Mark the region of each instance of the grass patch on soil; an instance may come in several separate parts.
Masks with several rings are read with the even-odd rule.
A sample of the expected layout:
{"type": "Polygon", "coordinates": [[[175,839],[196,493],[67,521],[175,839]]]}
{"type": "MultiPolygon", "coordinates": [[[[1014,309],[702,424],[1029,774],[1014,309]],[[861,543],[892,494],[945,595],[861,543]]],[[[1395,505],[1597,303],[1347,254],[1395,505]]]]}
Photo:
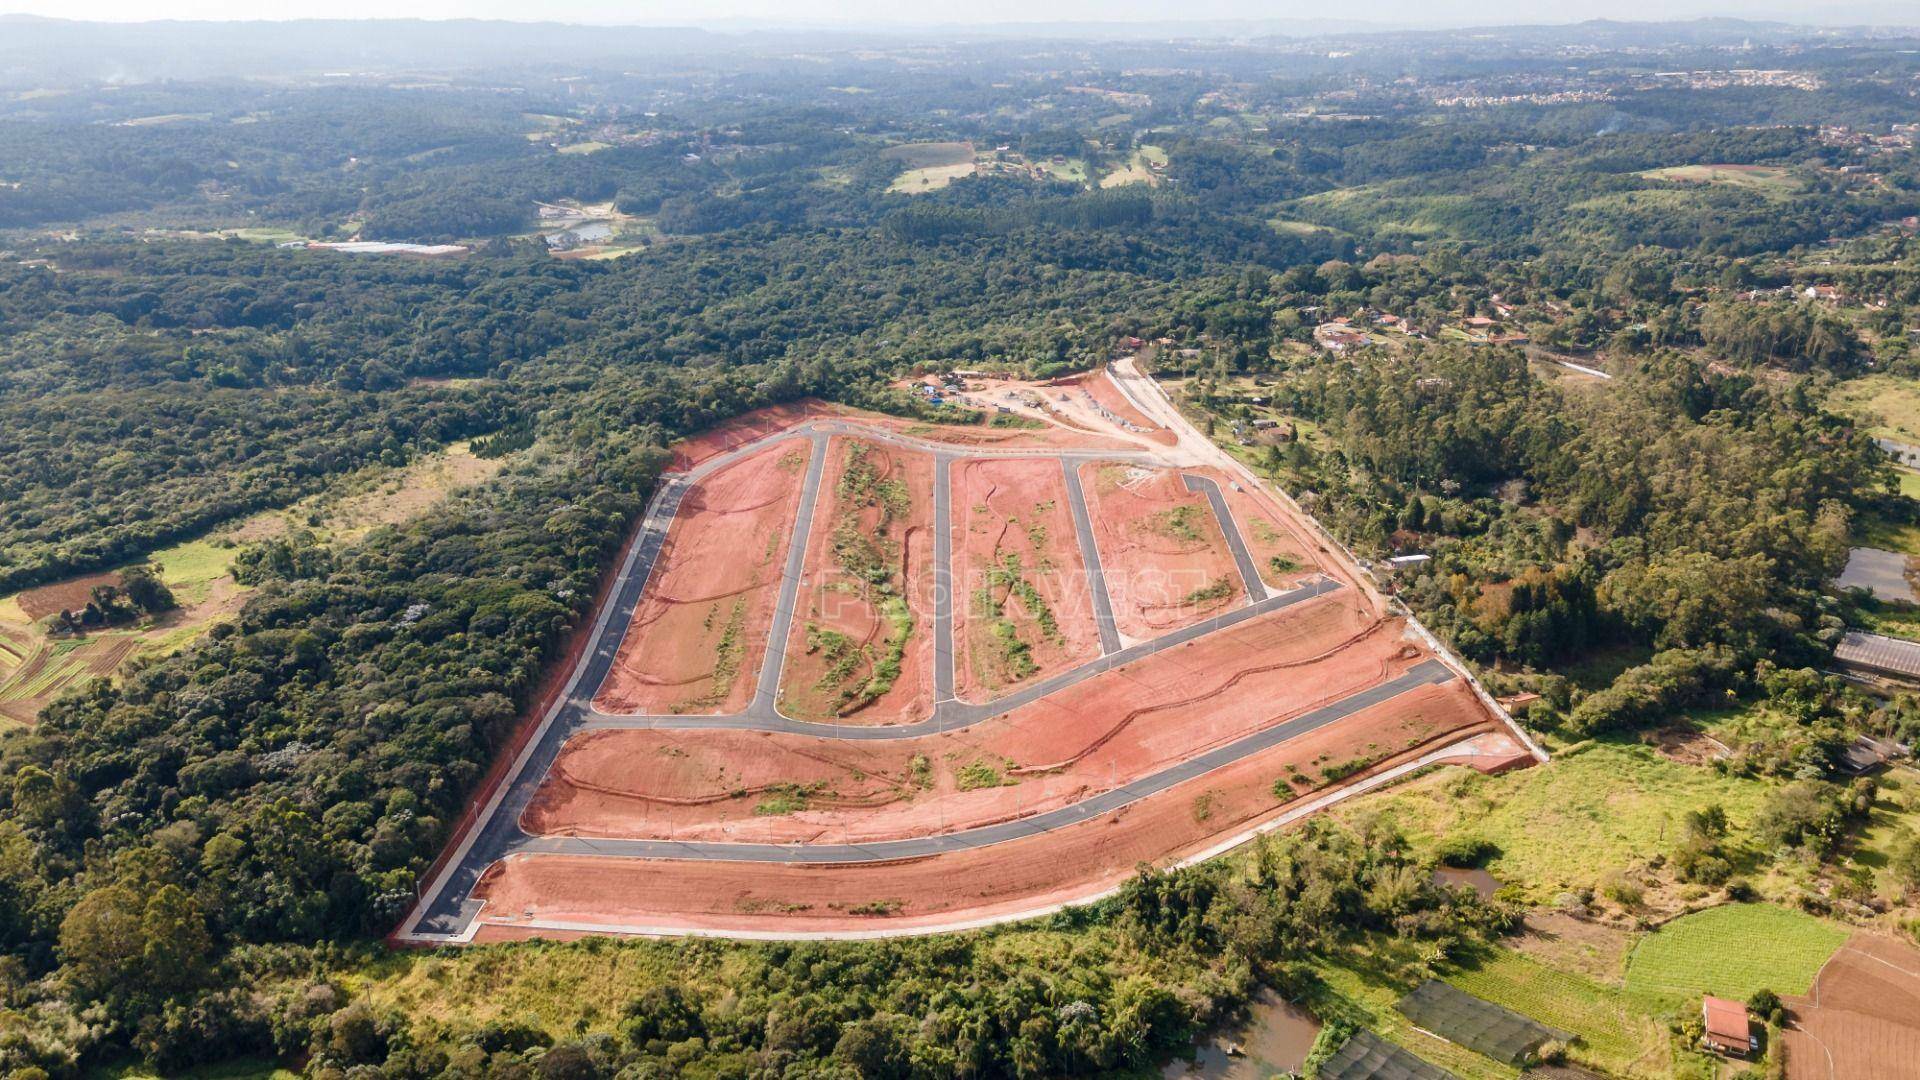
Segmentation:
{"type": "Polygon", "coordinates": [[[1181,505],[1159,512],[1150,521],[1149,530],[1158,535],[1189,543],[1197,543],[1203,540],[1200,530],[1200,508],[1192,505],[1181,505]]]}
{"type": "Polygon", "coordinates": [[[1690,164],[1645,170],[1637,174],[1644,178],[1663,181],[1731,186],[1773,195],[1785,195],[1800,190],[1803,185],[1786,167],[1753,165],[1690,164]]]}
{"type": "Polygon", "coordinates": [[[1680,917],[1640,941],[1627,960],[1626,984],[1629,992],[1666,999],[1683,998],[1702,993],[1743,1000],[1762,987],[1783,995],[1806,993],[1819,969],[1849,936],[1847,930],[1806,913],[1772,904],[1728,904],[1680,917]]]}
{"type": "Polygon", "coordinates": [[[1831,410],[1860,422],[1870,435],[1920,445],[1920,380],[1888,374],[1873,374],[1843,382],[1828,395],[1826,403],[1831,410]]]}
{"type": "Polygon", "coordinates": [[[1548,904],[1562,891],[1593,886],[1602,873],[1677,845],[1684,813],[1715,803],[1727,810],[1733,837],[1742,836],[1774,782],[1728,776],[1664,758],[1650,746],[1626,742],[1579,743],[1558,753],[1550,764],[1496,776],[1450,770],[1432,772],[1395,790],[1336,811],[1347,816],[1377,812],[1389,815],[1414,844],[1429,852],[1450,836],[1475,835],[1493,842],[1501,851],[1487,866],[1499,879],[1515,884],[1533,903],[1548,904]]]}
{"type": "Polygon", "coordinates": [[[1575,1059],[1615,1075],[1667,1076],[1671,1071],[1668,1034],[1660,1020],[1661,1003],[1543,964],[1511,949],[1490,949],[1477,953],[1443,973],[1444,980],[1462,990],[1552,1026],[1579,1034],[1580,1040],[1571,1053],[1575,1059]]]}
{"type": "Polygon", "coordinates": [[[976,760],[956,770],[955,775],[956,788],[962,791],[967,791],[1012,785],[1013,781],[1008,780],[997,766],[985,760],[976,760]]]}

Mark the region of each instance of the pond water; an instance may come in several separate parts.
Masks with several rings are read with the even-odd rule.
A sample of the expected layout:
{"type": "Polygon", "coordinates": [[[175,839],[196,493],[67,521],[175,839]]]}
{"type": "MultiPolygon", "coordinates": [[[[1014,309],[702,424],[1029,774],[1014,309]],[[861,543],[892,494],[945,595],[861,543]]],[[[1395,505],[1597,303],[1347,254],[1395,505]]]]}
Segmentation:
{"type": "Polygon", "coordinates": [[[1270,990],[1263,989],[1249,1005],[1250,1021],[1243,1027],[1225,1029],[1202,1039],[1196,1046],[1193,1061],[1176,1059],[1162,1070],[1162,1080],[1263,1080],[1300,1069],[1322,1025],[1305,1010],[1286,1002],[1270,990]]]}
{"type": "Polygon", "coordinates": [[[1459,887],[1470,888],[1483,899],[1491,898],[1504,884],[1484,869],[1440,866],[1433,871],[1432,879],[1434,884],[1444,887],[1459,887]]]}

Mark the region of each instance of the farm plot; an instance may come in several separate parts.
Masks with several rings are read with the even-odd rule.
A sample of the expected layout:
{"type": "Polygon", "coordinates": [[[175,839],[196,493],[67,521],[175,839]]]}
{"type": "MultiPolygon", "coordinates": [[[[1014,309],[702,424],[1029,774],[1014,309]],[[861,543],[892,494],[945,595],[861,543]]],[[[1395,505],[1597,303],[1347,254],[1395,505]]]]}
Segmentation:
{"type": "Polygon", "coordinates": [[[1135,639],[1150,638],[1245,604],[1246,596],[1220,527],[1204,494],[1187,491],[1179,471],[1110,464],[1081,466],[1081,479],[1089,500],[1093,525],[1119,632],[1135,639]]]}
{"type": "Polygon", "coordinates": [[[956,179],[971,175],[975,170],[975,147],[969,142],[932,142],[904,144],[888,148],[879,154],[883,159],[900,162],[906,169],[889,186],[888,192],[910,194],[941,189],[956,179]]]}
{"type": "Polygon", "coordinates": [[[1786,1046],[1786,1073],[1791,1080],[1898,1080],[1914,1076],[1914,1063],[1920,1062],[1920,951],[1889,938],[1856,933],[1820,971],[1808,995],[1786,999],[1791,1022],[1781,1036],[1786,1046]]]}
{"type": "Polygon", "coordinates": [[[1638,993],[1679,997],[1702,993],[1742,1000],[1763,987],[1781,994],[1805,993],[1824,964],[1846,940],[1846,931],[1806,913],[1770,904],[1727,904],[1678,918],[1642,940],[1628,957],[1626,989],[1638,993]]]}
{"type": "Polygon", "coordinates": [[[609,674],[595,700],[596,707],[609,713],[702,713],[740,709],[752,696],[752,675],[763,655],[808,453],[804,443],[777,443],[717,472],[686,495],[646,594],[638,605],[609,674]]]}
{"type": "Polygon", "coordinates": [[[957,462],[951,472],[956,625],[956,686],[961,699],[983,702],[1038,676],[1054,673],[1100,655],[1086,571],[1068,504],[1063,469],[1055,459],[1031,459],[982,459],[957,462]]]}
{"type": "Polygon", "coordinates": [[[831,441],[815,526],[810,532],[804,572],[780,692],[781,712],[796,719],[884,724],[920,718],[930,712],[932,695],[932,457],[866,439],[839,437],[831,441]]]}
{"type": "MultiPolygon", "coordinates": [[[[878,742],[823,739],[798,734],[632,730],[591,732],[567,744],[521,825],[531,833],[785,843],[820,839],[858,842],[932,835],[1047,812],[1190,759],[1196,754],[1308,712],[1406,670],[1418,657],[1389,631],[1358,629],[1351,608],[1328,598],[1164,651],[962,731],[878,742]]],[[[1450,729],[1434,723],[1408,694],[1409,709],[1379,722],[1366,741],[1350,749],[1319,750],[1287,760],[1283,769],[1290,790],[1307,792],[1450,729]]]]}
{"type": "MultiPolygon", "coordinates": [[[[515,935],[514,923],[524,918],[588,927],[795,933],[925,928],[963,918],[994,920],[1086,898],[1118,885],[1144,863],[1193,855],[1304,798],[1275,785],[1276,778],[1313,767],[1310,763],[1349,761],[1367,754],[1368,745],[1400,748],[1364,769],[1328,783],[1347,783],[1417,756],[1422,748],[1491,725],[1463,683],[1456,681],[1407,693],[1093,820],[1026,838],[944,854],[876,863],[803,864],[665,859],[611,859],[571,855],[515,854],[493,865],[473,892],[488,903],[476,941],[515,935]],[[1429,734],[1419,745],[1407,746],[1409,724],[1429,734]]],[[[842,842],[840,829],[815,828],[815,842],[842,842]]],[[[758,841],[761,836],[749,832],[734,839],[758,841]]]]}

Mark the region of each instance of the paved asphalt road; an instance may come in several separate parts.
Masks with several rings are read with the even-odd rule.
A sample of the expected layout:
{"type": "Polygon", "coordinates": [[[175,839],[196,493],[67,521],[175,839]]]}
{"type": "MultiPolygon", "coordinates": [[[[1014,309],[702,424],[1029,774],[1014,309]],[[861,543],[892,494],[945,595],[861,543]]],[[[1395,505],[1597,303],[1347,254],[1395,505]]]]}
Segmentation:
{"type": "Polygon", "coordinates": [[[1112,609],[1103,566],[1092,531],[1090,517],[1076,462],[1062,458],[1062,466],[1069,504],[1083,561],[1088,575],[1088,584],[1103,654],[1114,654],[1123,648],[1112,609]]]}
{"type": "Polygon", "coordinates": [[[1067,807],[1025,819],[934,837],[856,845],[741,845],[527,836],[518,826],[521,816],[567,740],[580,731],[608,728],[720,728],[784,732],[850,740],[911,738],[979,723],[1127,663],[1341,587],[1321,578],[1286,593],[1268,596],[1216,484],[1202,477],[1186,476],[1187,488],[1207,492],[1253,603],[1149,641],[1121,648],[1075,464],[1094,460],[1154,463],[1150,454],[1075,450],[962,450],[844,421],[830,421],[744,444],[663,481],[596,625],[595,637],[563,696],[513,768],[499,796],[453,860],[433,883],[408,932],[413,937],[460,936],[479,909],[470,892],[486,868],[514,851],[566,852],[614,857],[734,859],[788,863],[870,861],[978,847],[1090,820],[1420,685],[1453,677],[1443,665],[1429,661],[1396,679],[1067,807]],[[798,722],[777,712],[777,691],[795,613],[805,554],[830,436],[858,435],[934,454],[936,470],[935,715],[918,723],[879,727],[798,722]],[[685,494],[704,478],[767,446],[785,440],[809,441],[810,456],[767,647],[752,704],[742,714],[726,716],[610,716],[593,711],[590,703],[612,666],[685,494]],[[947,480],[955,458],[1054,457],[1062,462],[1080,546],[1087,563],[1104,656],[988,703],[967,703],[954,698],[950,504],[947,480]]]}
{"type": "Polygon", "coordinates": [[[1417,687],[1450,681],[1454,674],[1437,660],[1426,660],[1395,679],[1362,690],[1323,707],[1253,733],[1168,768],[1057,809],[1007,822],[932,836],[851,844],[782,844],[548,837],[529,837],[515,847],[517,851],[648,859],[844,864],[920,857],[982,847],[1035,835],[1089,821],[1344,718],[1417,687]]]}
{"type": "Polygon", "coordinates": [[[1258,603],[1266,598],[1267,590],[1217,482],[1207,477],[1186,473],[1183,477],[1187,491],[1203,491],[1207,496],[1239,571],[1250,603],[1258,603]]]}

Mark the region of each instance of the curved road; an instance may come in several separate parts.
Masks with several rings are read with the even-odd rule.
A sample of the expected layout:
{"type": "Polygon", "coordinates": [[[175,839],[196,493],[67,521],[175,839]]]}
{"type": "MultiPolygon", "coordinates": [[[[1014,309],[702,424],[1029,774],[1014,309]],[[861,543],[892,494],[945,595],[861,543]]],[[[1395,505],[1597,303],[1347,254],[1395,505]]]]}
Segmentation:
{"type": "Polygon", "coordinates": [[[567,741],[582,731],[615,728],[729,729],[778,732],[863,741],[911,738],[975,725],[1128,663],[1342,587],[1324,577],[1287,592],[1269,595],[1216,482],[1187,473],[1187,490],[1206,493],[1238,567],[1250,603],[1157,638],[1122,648],[1075,465],[1088,460],[1159,464],[1151,454],[1109,450],[978,450],[934,443],[847,421],[824,421],[748,442],[662,481],[594,626],[592,640],[563,693],[447,864],[429,885],[397,937],[420,942],[463,940],[481,904],[470,893],[487,866],[516,852],[793,863],[871,862],[977,848],[1086,822],[1416,688],[1454,678],[1445,665],[1430,660],[1393,679],[1076,803],[1024,819],[934,836],[856,844],[757,844],[530,836],[519,827],[521,816],[567,741]],[[935,703],[933,716],[917,723],[887,726],[836,725],[794,720],[778,713],[776,700],[830,439],[836,435],[856,435],[935,455],[935,703]],[[739,714],[708,716],[611,716],[592,709],[591,700],[611,668],[685,494],[706,477],[768,446],[788,439],[809,441],[809,461],[753,703],[739,714]],[[1036,456],[1060,459],[1100,631],[1103,656],[988,703],[966,703],[953,695],[951,537],[948,474],[953,459],[1036,456]]]}

